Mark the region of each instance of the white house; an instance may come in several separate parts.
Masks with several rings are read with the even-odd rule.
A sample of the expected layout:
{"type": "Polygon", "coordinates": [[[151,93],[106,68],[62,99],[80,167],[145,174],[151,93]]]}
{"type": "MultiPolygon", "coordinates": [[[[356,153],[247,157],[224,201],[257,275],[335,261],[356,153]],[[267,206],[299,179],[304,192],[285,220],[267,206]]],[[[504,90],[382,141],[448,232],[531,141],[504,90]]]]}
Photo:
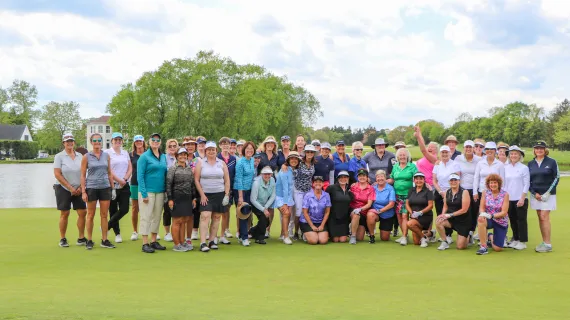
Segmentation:
{"type": "Polygon", "coordinates": [[[90,138],[92,134],[97,133],[101,134],[103,139],[103,143],[102,148],[107,149],[111,148],[111,143],[112,129],[109,124],[110,116],[100,116],[102,117],[92,119],[87,123],[86,128],[86,135],[87,147],[88,151],[92,151],[93,147],[91,143],[90,138]]]}
{"type": "Polygon", "coordinates": [[[27,125],[12,125],[0,124],[0,140],[12,140],[29,141],[33,141],[31,134],[27,125]]]}

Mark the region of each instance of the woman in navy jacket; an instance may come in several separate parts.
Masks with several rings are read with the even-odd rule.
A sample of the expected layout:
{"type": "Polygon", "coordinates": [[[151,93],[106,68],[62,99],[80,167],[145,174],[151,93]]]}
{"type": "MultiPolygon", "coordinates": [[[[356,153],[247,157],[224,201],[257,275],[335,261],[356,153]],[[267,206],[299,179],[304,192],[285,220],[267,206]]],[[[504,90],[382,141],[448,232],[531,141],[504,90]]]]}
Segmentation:
{"type": "Polygon", "coordinates": [[[531,208],[537,211],[540,229],[542,236],[543,242],[536,247],[535,251],[541,253],[552,251],[551,238],[550,210],[551,211],[556,209],[556,189],[559,179],[559,174],[557,162],[548,156],[549,152],[545,141],[539,141],[533,146],[535,158],[528,163],[530,178],[530,202],[531,208]]]}

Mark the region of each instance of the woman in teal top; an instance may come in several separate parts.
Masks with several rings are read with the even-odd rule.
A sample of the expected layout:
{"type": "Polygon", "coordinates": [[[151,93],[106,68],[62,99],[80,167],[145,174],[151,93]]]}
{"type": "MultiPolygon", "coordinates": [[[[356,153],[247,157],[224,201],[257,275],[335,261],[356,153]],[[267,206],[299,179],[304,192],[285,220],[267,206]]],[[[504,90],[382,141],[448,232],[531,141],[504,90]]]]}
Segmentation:
{"type": "Polygon", "coordinates": [[[411,155],[408,149],[404,148],[400,148],[396,153],[397,164],[394,165],[391,173],[389,183],[393,184],[396,194],[396,213],[397,219],[403,234],[403,236],[395,241],[405,246],[407,243],[407,235],[408,229],[407,225],[408,219],[408,215],[405,204],[409,190],[413,187],[413,175],[418,172],[418,170],[415,164],[411,163],[411,155]]]}
{"type": "Polygon", "coordinates": [[[161,137],[157,132],[150,137],[150,148],[141,155],[137,163],[137,178],[139,186],[139,197],[138,197],[140,212],[140,230],[143,240],[143,244],[142,251],[146,253],[152,253],[156,250],[165,250],[166,248],[160,245],[157,240],[162,211],[164,204],[165,183],[167,170],[166,156],[160,151],[161,137]],[[148,237],[150,233],[152,242],[149,243],[148,237]]]}

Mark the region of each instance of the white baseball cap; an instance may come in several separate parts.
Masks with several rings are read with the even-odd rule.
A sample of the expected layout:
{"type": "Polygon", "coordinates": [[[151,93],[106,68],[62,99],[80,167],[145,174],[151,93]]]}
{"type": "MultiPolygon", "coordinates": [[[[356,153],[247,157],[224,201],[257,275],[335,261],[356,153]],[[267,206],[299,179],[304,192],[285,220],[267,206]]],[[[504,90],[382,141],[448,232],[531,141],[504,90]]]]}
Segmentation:
{"type": "Polygon", "coordinates": [[[444,145],[440,147],[440,152],[442,152],[447,151],[445,152],[450,152],[450,148],[446,145],[444,145]]]}
{"type": "Polygon", "coordinates": [[[474,147],[475,144],[474,143],[472,140],[466,140],[464,143],[464,147],[465,147],[469,146],[474,147]]]}
{"type": "Polygon", "coordinates": [[[314,146],[311,144],[307,144],[304,149],[305,152],[308,151],[316,152],[316,150],[315,146],[314,146]]]}
{"type": "Polygon", "coordinates": [[[454,173],[453,173],[450,175],[448,180],[450,180],[455,179],[460,180],[460,176],[454,173]]]}
{"type": "Polygon", "coordinates": [[[188,153],[187,149],[182,147],[183,148],[180,148],[178,149],[177,154],[185,153],[189,154],[188,153]]]}
{"type": "Polygon", "coordinates": [[[496,150],[497,148],[496,143],[491,141],[490,141],[485,144],[485,148],[484,148],[485,150],[489,149],[493,149],[496,150]]]}
{"type": "Polygon", "coordinates": [[[207,149],[210,148],[217,148],[217,146],[215,142],[213,141],[210,141],[206,142],[206,144],[205,148],[207,149]]]}
{"type": "Polygon", "coordinates": [[[261,170],[261,174],[273,174],[273,172],[271,168],[272,167],[266,166],[261,170]]]}

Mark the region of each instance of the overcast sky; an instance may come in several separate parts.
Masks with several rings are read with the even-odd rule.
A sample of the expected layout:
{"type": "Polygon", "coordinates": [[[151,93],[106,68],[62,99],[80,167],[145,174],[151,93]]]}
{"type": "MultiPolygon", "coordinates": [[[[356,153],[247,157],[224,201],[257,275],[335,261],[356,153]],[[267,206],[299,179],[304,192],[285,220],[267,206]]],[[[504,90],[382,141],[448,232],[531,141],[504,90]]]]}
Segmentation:
{"type": "Polygon", "coordinates": [[[15,77],[37,85],[41,102],[71,100],[80,102],[82,117],[99,117],[120,85],[137,79],[143,72],[156,69],[164,60],[193,56],[200,50],[212,50],[237,62],[261,64],[270,70],[308,88],[320,101],[325,113],[316,126],[345,125],[360,127],[372,124],[380,128],[390,128],[428,118],[435,118],[449,125],[463,111],[483,116],[488,108],[517,100],[537,104],[548,110],[565,98],[570,98],[570,0],[467,0],[463,1],[433,0],[318,1],[314,0],[261,1],[245,0],[216,1],[212,0],[0,0],[0,86],[7,87],[15,77]]]}

